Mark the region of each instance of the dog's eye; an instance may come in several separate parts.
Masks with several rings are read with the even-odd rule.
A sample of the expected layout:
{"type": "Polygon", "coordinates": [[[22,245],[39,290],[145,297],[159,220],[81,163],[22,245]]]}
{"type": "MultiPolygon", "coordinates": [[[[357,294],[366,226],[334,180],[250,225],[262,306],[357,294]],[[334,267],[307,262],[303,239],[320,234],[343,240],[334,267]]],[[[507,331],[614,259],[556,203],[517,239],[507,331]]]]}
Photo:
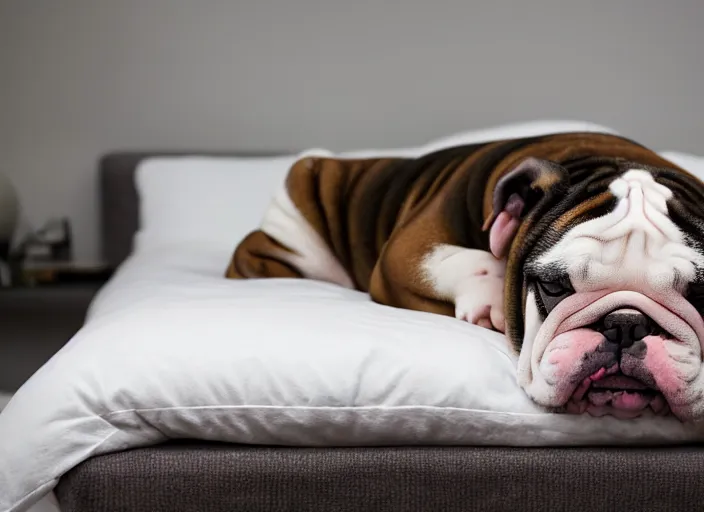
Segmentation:
{"type": "Polygon", "coordinates": [[[537,298],[539,308],[544,316],[547,316],[561,301],[575,292],[568,278],[567,279],[552,281],[537,281],[537,298]]]}
{"type": "Polygon", "coordinates": [[[539,286],[546,295],[553,297],[558,297],[569,294],[574,293],[574,289],[572,287],[570,281],[565,279],[565,280],[546,282],[548,281],[538,281],[539,286]]]}

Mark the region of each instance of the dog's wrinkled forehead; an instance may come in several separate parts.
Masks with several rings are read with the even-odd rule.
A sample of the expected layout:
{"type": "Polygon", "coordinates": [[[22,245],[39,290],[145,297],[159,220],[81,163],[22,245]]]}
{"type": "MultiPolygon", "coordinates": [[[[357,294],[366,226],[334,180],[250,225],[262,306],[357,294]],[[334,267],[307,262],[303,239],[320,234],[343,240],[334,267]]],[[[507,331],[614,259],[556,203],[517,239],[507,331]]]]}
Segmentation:
{"type": "Polygon", "coordinates": [[[613,177],[606,190],[568,210],[551,224],[547,234],[557,242],[536,249],[529,256],[527,264],[532,274],[548,279],[560,277],[568,278],[577,291],[612,289],[652,290],[657,292],[682,291],[704,267],[704,257],[698,243],[690,238],[670,214],[668,205],[673,199],[673,190],[656,181],[650,170],[633,168],[613,177]],[[585,216],[583,212],[600,210],[598,216],[585,216]]]}

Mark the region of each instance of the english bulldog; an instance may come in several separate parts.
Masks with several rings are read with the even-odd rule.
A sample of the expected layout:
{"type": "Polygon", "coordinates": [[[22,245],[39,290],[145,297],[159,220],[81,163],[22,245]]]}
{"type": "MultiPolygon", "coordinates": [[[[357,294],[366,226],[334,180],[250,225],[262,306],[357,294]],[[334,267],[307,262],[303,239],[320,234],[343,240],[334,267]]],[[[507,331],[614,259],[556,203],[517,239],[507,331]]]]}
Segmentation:
{"type": "Polygon", "coordinates": [[[414,158],[343,159],[332,156],[301,156],[291,168],[280,192],[275,196],[259,227],[238,244],[225,274],[227,278],[309,278],[367,292],[380,304],[445,315],[504,333],[517,357],[517,381],[533,401],[552,411],[627,418],[672,414],[684,422],[704,418],[704,378],[701,341],[704,336],[704,183],[638,142],[612,134],[587,132],[553,134],[451,147],[414,158]]]}

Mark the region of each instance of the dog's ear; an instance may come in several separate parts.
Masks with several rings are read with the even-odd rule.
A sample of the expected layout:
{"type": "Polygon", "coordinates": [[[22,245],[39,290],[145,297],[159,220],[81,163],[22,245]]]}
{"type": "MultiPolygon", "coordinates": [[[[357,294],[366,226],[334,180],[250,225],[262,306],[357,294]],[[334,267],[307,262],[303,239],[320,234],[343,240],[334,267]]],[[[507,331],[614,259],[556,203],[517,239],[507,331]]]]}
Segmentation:
{"type": "Polygon", "coordinates": [[[530,157],[524,160],[500,179],[493,192],[493,202],[492,213],[486,221],[483,228],[484,232],[490,228],[489,240],[491,253],[497,258],[501,258],[506,255],[522,221],[539,205],[551,201],[557,196],[565,193],[569,184],[569,175],[563,167],[553,162],[530,157]]]}

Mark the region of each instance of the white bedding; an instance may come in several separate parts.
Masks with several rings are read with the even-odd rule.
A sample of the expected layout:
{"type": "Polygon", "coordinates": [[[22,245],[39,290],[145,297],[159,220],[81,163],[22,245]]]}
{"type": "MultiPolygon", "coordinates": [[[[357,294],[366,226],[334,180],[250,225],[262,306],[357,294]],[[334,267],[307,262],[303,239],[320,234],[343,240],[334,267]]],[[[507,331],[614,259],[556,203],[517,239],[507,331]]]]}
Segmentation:
{"type": "MultiPolygon", "coordinates": [[[[385,307],[371,302],[366,295],[318,282],[294,280],[231,281],[221,277],[236,240],[197,240],[187,237],[181,240],[163,238],[157,243],[142,243],[95,300],[84,328],[20,389],[0,417],[0,511],[21,511],[48,493],[63,473],[93,455],[184,437],[256,444],[312,445],[453,444],[540,446],[645,443],[676,443],[704,439],[704,432],[670,418],[617,419],[548,414],[531,402],[515,383],[514,362],[501,335],[446,317],[385,307]]],[[[691,169],[704,165],[704,159],[679,154],[691,169]]]]}

